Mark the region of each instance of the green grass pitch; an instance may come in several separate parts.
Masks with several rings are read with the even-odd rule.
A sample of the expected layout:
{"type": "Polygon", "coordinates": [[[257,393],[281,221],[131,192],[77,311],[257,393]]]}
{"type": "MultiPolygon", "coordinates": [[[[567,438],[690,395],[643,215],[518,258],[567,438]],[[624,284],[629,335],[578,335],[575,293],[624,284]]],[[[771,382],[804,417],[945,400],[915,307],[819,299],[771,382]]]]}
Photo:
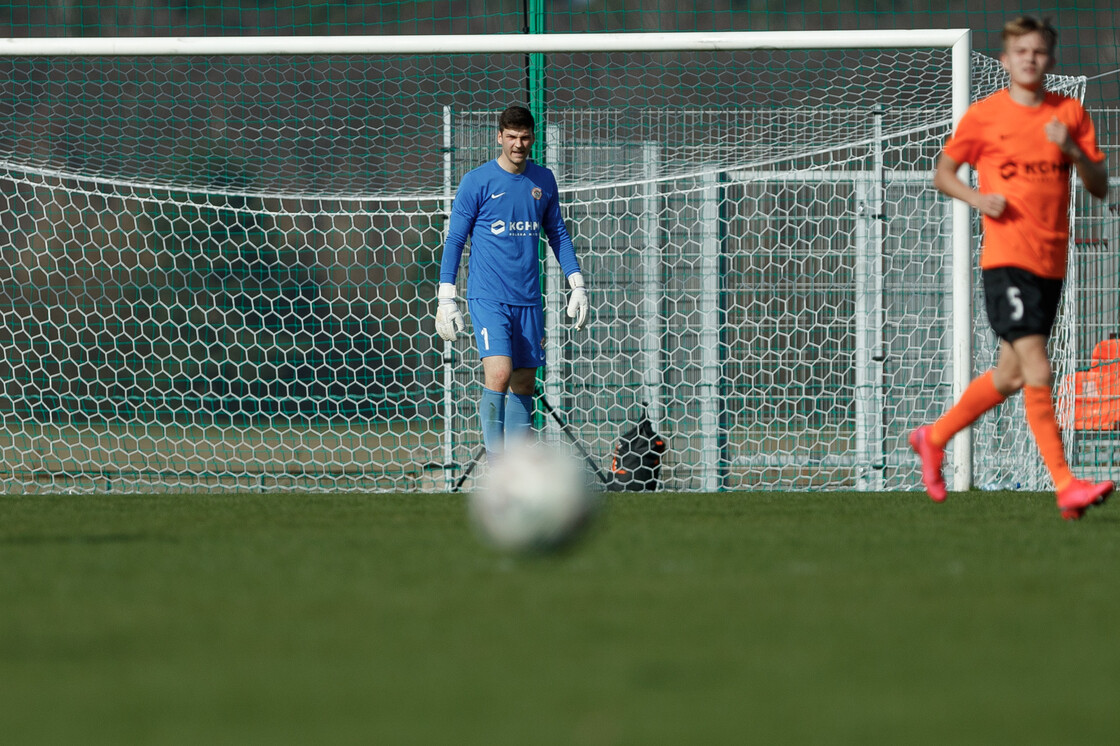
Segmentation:
{"type": "Polygon", "coordinates": [[[1049,493],[954,493],[940,506],[917,494],[771,493],[614,495],[587,539],[563,555],[509,558],[481,546],[467,526],[462,495],[314,495],[4,496],[0,503],[0,732],[10,744],[886,744],[1036,744],[1112,743],[1120,726],[1120,641],[1120,503],[1094,509],[1078,524],[1061,521],[1049,493]]]}

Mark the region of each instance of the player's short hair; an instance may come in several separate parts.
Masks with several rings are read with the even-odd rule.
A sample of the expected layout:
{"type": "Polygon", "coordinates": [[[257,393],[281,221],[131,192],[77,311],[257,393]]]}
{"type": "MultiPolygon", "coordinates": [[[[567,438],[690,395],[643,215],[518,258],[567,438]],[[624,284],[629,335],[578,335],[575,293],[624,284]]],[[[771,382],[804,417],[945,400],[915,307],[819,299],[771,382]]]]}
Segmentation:
{"type": "Polygon", "coordinates": [[[1021,16],[1006,23],[1002,29],[1001,38],[1003,48],[1006,52],[1009,40],[1036,32],[1040,33],[1048,48],[1049,54],[1053,56],[1057,41],[1057,32],[1048,19],[1040,19],[1033,16],[1021,16]]]}
{"type": "Polygon", "coordinates": [[[506,108],[500,115],[498,119],[498,128],[499,132],[506,130],[526,130],[535,131],[535,120],[531,112],[526,107],[515,105],[506,108]]]}

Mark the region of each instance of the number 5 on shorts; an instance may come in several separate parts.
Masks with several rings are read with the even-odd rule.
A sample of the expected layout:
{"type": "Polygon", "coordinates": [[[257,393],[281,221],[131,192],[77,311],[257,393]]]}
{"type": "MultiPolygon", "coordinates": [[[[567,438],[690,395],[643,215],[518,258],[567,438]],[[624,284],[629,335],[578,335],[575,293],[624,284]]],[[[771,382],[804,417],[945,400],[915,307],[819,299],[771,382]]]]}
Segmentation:
{"type": "Polygon", "coordinates": [[[1012,312],[1010,317],[1012,321],[1018,321],[1022,320],[1024,313],[1024,305],[1020,297],[1020,289],[1017,287],[1008,287],[1006,291],[1007,298],[1012,308],[1012,312]]]}

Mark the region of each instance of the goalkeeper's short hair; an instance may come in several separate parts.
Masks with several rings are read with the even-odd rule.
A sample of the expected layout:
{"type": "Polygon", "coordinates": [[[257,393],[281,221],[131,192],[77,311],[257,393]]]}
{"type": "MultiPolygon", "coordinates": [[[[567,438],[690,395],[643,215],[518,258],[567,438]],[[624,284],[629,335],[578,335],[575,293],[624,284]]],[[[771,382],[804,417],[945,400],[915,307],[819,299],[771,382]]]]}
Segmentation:
{"type": "Polygon", "coordinates": [[[514,105],[506,108],[500,115],[498,119],[498,128],[499,132],[509,129],[512,130],[522,130],[527,129],[535,132],[535,119],[529,109],[523,106],[518,105],[514,105]]]}

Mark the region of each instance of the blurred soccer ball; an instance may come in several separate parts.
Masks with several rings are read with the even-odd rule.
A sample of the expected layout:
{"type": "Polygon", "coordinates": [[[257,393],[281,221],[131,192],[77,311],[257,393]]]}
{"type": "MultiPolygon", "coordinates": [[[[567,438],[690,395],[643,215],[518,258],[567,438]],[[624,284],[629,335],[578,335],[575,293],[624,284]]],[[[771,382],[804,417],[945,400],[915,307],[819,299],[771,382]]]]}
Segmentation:
{"type": "Polygon", "coordinates": [[[538,552],[552,550],[568,544],[581,534],[595,514],[601,495],[591,491],[587,472],[582,463],[560,445],[529,442],[510,449],[489,466],[487,473],[469,496],[469,510],[473,525],[484,541],[501,550],[513,552],[538,552]]]}

